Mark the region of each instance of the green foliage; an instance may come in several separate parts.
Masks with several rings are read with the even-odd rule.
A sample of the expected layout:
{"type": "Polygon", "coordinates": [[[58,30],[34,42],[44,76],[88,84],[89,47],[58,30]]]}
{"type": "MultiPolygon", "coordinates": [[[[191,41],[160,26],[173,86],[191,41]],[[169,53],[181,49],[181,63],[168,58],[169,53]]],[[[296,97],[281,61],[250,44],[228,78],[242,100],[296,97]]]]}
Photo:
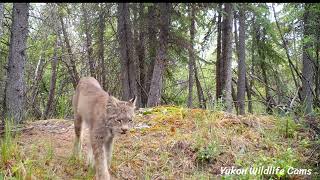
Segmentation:
{"type": "Polygon", "coordinates": [[[315,107],[314,109],[314,113],[316,117],[320,117],[320,107],[315,107]]]}
{"type": "Polygon", "coordinates": [[[57,117],[62,118],[63,118],[71,114],[72,110],[72,107],[71,102],[69,97],[65,96],[62,96],[58,98],[57,103],[56,109],[57,117]]]}
{"type": "Polygon", "coordinates": [[[46,142],[46,152],[45,159],[46,163],[52,161],[52,160],[54,156],[54,152],[52,142],[48,142],[47,144],[46,142]]]}
{"type": "Polygon", "coordinates": [[[222,99],[223,98],[219,98],[214,105],[214,110],[217,111],[224,111],[225,109],[225,104],[222,99]]]}
{"type": "Polygon", "coordinates": [[[201,147],[197,152],[197,153],[196,157],[198,161],[202,163],[207,162],[213,161],[220,153],[219,145],[216,141],[212,141],[205,147],[201,147]]]}
{"type": "Polygon", "coordinates": [[[5,124],[5,133],[4,137],[0,140],[1,149],[0,150],[0,178],[4,178],[5,179],[14,177],[18,179],[24,179],[30,177],[31,177],[32,171],[32,161],[27,158],[24,157],[20,148],[17,143],[17,140],[12,133],[13,129],[14,131],[13,124],[14,126],[13,120],[7,119],[5,124]]]}
{"type": "Polygon", "coordinates": [[[298,167],[298,161],[297,156],[291,148],[288,148],[283,151],[280,151],[280,153],[274,157],[267,157],[263,155],[262,155],[259,157],[258,157],[253,166],[259,167],[266,166],[264,167],[270,166],[275,167],[279,167],[285,171],[277,173],[276,176],[278,178],[288,177],[288,174],[286,173],[290,167],[298,167]]]}
{"type": "Polygon", "coordinates": [[[278,117],[276,122],[277,126],[276,126],[280,136],[286,137],[289,138],[293,138],[296,134],[297,133],[296,131],[299,126],[296,122],[295,123],[291,116],[284,116],[282,117],[278,117]]]}

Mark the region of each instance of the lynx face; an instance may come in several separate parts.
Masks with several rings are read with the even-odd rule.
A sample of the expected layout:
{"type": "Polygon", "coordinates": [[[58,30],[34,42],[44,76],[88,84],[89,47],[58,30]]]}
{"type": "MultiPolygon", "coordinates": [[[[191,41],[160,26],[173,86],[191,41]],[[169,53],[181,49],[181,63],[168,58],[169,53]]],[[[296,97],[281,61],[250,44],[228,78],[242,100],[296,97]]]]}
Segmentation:
{"type": "Polygon", "coordinates": [[[120,101],[114,98],[110,98],[107,105],[107,112],[108,116],[107,121],[106,123],[108,127],[112,129],[112,131],[116,134],[125,134],[130,128],[134,114],[135,104],[135,98],[127,102],[125,101],[120,101]]]}

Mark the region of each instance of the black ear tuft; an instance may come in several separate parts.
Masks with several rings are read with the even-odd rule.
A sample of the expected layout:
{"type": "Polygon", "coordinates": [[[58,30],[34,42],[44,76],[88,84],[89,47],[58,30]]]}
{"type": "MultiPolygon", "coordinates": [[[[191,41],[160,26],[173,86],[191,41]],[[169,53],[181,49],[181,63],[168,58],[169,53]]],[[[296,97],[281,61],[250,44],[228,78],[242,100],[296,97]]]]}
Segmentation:
{"type": "Polygon", "coordinates": [[[133,98],[128,101],[134,105],[136,104],[136,99],[137,99],[135,95],[134,98],[133,98]]]}

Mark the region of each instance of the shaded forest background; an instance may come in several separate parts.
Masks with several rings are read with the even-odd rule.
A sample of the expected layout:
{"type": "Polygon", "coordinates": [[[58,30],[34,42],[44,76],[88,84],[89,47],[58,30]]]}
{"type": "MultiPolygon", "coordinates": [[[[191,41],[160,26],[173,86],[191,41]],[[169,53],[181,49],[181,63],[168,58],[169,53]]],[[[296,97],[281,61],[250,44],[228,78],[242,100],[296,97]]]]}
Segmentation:
{"type": "Polygon", "coordinates": [[[288,4],[252,3],[248,4],[212,3],[183,4],[179,3],[132,3],[114,4],[102,3],[88,4],[84,3],[72,4],[0,3],[0,103],[0,108],[3,117],[13,117],[17,123],[25,119],[72,118],[71,99],[79,78],[86,76],[94,76],[108,93],[120,99],[127,100],[137,95],[139,107],[151,107],[163,104],[170,104],[215,110],[222,110],[239,114],[252,113],[263,113],[292,114],[297,118],[304,115],[320,114],[320,62],[319,58],[320,40],[320,8],[319,4],[287,3],[288,4]]]}

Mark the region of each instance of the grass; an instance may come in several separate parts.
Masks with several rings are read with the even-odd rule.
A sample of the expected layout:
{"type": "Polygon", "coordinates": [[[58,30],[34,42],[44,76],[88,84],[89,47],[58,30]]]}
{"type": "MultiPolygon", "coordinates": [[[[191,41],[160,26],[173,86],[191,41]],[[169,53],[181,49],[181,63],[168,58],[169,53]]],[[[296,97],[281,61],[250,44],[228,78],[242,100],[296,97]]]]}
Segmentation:
{"type": "MultiPolygon", "coordinates": [[[[314,165],[319,162],[319,152],[313,152],[315,147],[320,141],[307,129],[301,124],[296,124],[288,115],[283,117],[255,115],[237,116],[217,111],[207,111],[199,109],[187,109],[176,106],[161,106],[140,111],[135,118],[135,124],[146,124],[151,128],[132,129],[128,134],[118,137],[115,142],[111,167],[111,173],[114,178],[119,179],[209,179],[219,175],[222,179],[248,179],[252,178],[259,179],[296,178],[300,176],[283,173],[271,175],[252,175],[248,174],[239,176],[232,175],[226,176],[220,176],[220,168],[234,166],[240,168],[244,168],[264,166],[273,166],[282,168],[287,170],[291,167],[300,168],[312,168],[312,178],[319,178],[318,170],[314,165]]],[[[63,136],[45,134],[37,140],[31,138],[33,143],[23,146],[18,143],[28,136],[14,137],[8,132],[1,141],[0,178],[24,179],[28,177],[35,177],[39,179],[92,179],[94,175],[93,169],[87,167],[83,159],[78,159],[71,156],[73,140],[73,131],[64,135],[70,138],[65,141],[67,147],[65,152],[60,152],[55,141],[63,136]]],[[[55,122],[55,124],[67,123],[63,120],[55,122]]]]}

